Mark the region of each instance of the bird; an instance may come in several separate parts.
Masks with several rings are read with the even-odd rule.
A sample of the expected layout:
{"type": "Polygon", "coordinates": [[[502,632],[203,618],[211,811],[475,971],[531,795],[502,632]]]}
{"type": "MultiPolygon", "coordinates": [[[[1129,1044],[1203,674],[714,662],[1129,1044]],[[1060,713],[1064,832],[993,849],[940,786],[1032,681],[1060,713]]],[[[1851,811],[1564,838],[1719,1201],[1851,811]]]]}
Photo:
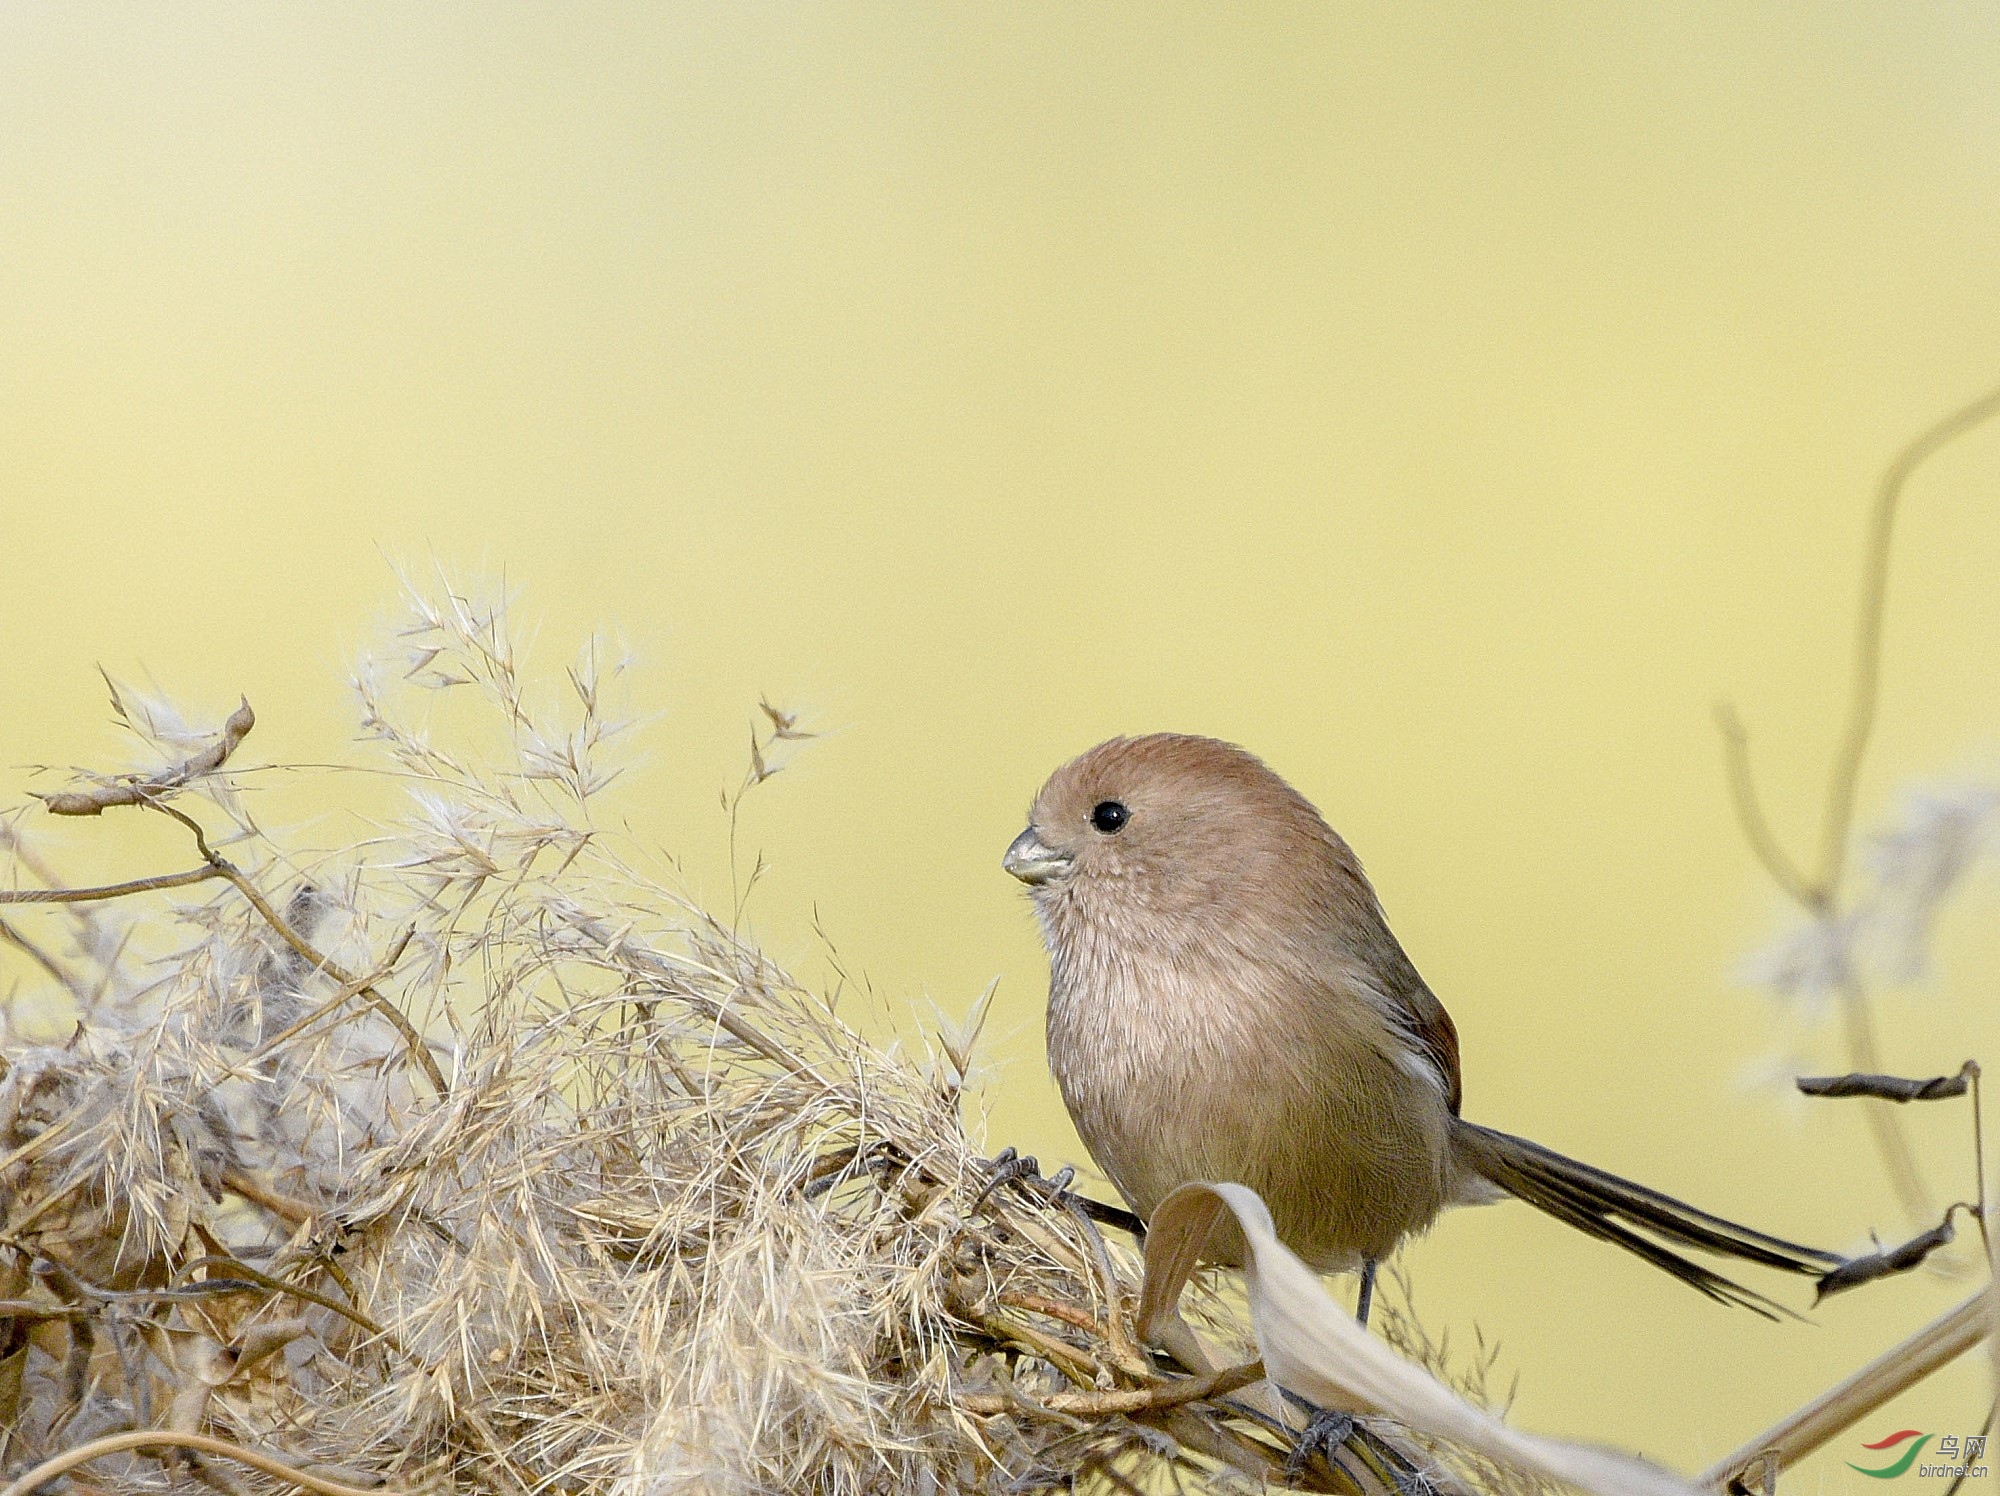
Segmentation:
{"type": "MultiPolygon", "coordinates": [[[[1683,1253],[1686,1248],[1822,1280],[1845,1259],[1734,1223],[1528,1140],[1465,1120],[1458,1031],[1398,941],[1355,853],[1305,797],[1248,750],[1205,736],[1159,733],[1107,740],[1060,766],[1043,785],[1002,866],[1028,888],[1048,955],[1047,1059],[1081,1142],[1141,1222],[1180,1184],[1202,1180],[1246,1184],[1265,1199],[1280,1240],[1320,1273],[1360,1272],[1359,1314],[1365,1324],[1376,1265],[1450,1206],[1516,1198],[1583,1232],[1626,1249],[1711,1298],[1774,1318],[1789,1310],[1683,1253]]],[[[1242,1266],[1244,1245],[1227,1224],[1206,1251],[1212,1261],[1242,1266]]]]}

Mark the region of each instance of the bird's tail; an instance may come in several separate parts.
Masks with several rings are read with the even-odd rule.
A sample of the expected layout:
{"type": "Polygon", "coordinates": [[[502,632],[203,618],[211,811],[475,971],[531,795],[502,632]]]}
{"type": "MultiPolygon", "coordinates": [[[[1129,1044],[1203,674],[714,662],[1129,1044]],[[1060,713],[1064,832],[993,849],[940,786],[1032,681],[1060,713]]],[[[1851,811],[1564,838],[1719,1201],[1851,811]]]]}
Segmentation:
{"type": "Polygon", "coordinates": [[[1716,1300],[1746,1307],[1771,1319],[1792,1311],[1669,1249],[1664,1242],[1819,1279],[1844,1262],[1841,1256],[1770,1236],[1697,1209],[1671,1197],[1557,1153],[1534,1142],[1455,1119],[1453,1137],[1459,1164],[1511,1195],[1588,1234],[1619,1245],[1716,1300]]]}

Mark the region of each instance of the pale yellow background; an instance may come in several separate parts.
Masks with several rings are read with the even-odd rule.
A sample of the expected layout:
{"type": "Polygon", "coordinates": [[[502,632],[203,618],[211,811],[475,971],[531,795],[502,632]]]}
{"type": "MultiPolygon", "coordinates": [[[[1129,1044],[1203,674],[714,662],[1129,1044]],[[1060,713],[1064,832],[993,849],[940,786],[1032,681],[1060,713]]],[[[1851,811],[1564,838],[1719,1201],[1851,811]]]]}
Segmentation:
{"type": "MultiPolygon", "coordinates": [[[[1781,833],[1804,845],[1841,695],[1865,493],[1896,444],[2000,375],[2000,21],[1987,5],[142,7],[0,9],[0,762],[100,762],[113,745],[94,666],[151,671],[206,712],[252,697],[261,760],[348,755],[341,668],[390,597],[389,560],[486,564],[522,586],[560,665],[577,630],[617,624],[638,652],[642,702],[667,709],[629,803],[713,896],[723,887],[718,789],[738,771],[757,693],[797,705],[830,735],[751,803],[745,833],[775,860],[754,920],[777,954],[823,977],[811,911],[887,1006],[962,1009],[997,974],[992,1139],[1076,1158],[1040,1053],[1041,959],[1023,901],[997,861],[1045,771],[1111,732],[1183,727],[1250,743],[1318,802],[1366,858],[1399,932],[1462,1029],[1469,1113],[1774,1228],[1844,1246],[1903,1229],[1853,1110],[1796,1106],[1743,1080],[1781,1036],[1768,1003],[1729,975],[1780,914],[1730,820],[1709,708],[1724,693],[1744,704],[1781,833]]],[[[1520,1373],[1519,1420],[1692,1463],[1720,1453],[1949,1302],[1963,1285],[1907,1279],[1782,1327],[1730,1312],[1517,1206],[1453,1216],[1411,1254],[1428,1320],[1469,1344],[1476,1323],[1520,1373]]],[[[1873,818],[1908,780],[1987,764],[2000,722],[2000,433],[1985,433],[1922,475],[1897,559],[1883,728],[1862,801],[1873,818]]],[[[1954,921],[1938,978],[1884,1008],[1892,1063],[1921,1074],[2000,1054],[1988,894],[1954,921]]],[[[1970,1362],[1868,1422],[1867,1433],[1976,1427],[1986,1382],[1970,1362]]],[[[1959,1109],[1913,1118],[1939,1175],[1971,1182],[1959,1109]]],[[[126,842],[103,865],[154,872],[181,854],[168,839],[126,842]]],[[[1848,1440],[1785,1489],[1847,1485],[1848,1440]]]]}

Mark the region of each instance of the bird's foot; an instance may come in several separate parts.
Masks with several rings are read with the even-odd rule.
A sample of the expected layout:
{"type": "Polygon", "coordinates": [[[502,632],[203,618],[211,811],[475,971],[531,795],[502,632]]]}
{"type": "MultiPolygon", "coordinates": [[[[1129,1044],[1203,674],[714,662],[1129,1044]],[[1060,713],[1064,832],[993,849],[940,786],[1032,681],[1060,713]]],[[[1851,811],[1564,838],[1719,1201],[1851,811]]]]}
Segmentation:
{"type": "Polygon", "coordinates": [[[1071,1189],[1077,1171],[1067,1164],[1047,1179],[1041,1175],[1037,1158],[1021,1155],[1011,1146],[1000,1151],[990,1163],[991,1173],[971,1202],[970,1209],[976,1210],[1006,1184],[1018,1184],[1051,1206],[1075,1213],[1080,1212],[1092,1222],[1126,1231],[1143,1243],[1145,1232],[1144,1222],[1129,1210],[1102,1202],[1071,1189]]]}
{"type": "MultiPolygon", "coordinates": [[[[1284,1478],[1291,1483],[1304,1473],[1315,1455],[1323,1457],[1328,1466],[1355,1480],[1355,1474],[1348,1464],[1348,1457],[1367,1467],[1377,1477],[1385,1476],[1402,1496],[1436,1496],[1436,1486],[1401,1453],[1370,1432],[1351,1415],[1332,1409],[1320,1408],[1287,1391],[1284,1398],[1310,1415],[1306,1426],[1296,1436],[1284,1469],[1284,1478]]],[[[1365,1490],[1368,1482],[1358,1481],[1365,1490]]]]}
{"type": "Polygon", "coordinates": [[[997,1190],[1010,1183],[1020,1183],[1053,1203],[1061,1205],[1075,1176],[1074,1168],[1066,1165],[1051,1178],[1046,1179],[1041,1176],[1038,1159],[1031,1155],[1022,1155],[1009,1145],[992,1160],[992,1173],[972,1202],[974,1210],[997,1190]]]}
{"type": "Polygon", "coordinates": [[[1338,1454],[1357,1433],[1357,1424],[1351,1415],[1331,1409],[1315,1408],[1305,1427],[1297,1436],[1284,1468],[1286,1482],[1294,1482],[1303,1473],[1315,1454],[1323,1455],[1329,1465],[1339,1465],[1338,1454]]]}

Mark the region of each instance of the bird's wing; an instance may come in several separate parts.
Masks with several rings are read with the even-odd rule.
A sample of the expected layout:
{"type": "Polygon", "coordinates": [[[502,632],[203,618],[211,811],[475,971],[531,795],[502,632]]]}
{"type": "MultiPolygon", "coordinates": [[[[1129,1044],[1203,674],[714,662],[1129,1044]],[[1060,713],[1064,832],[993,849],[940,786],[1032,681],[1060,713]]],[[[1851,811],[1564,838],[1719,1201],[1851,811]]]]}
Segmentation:
{"type": "Polygon", "coordinates": [[[1438,1072],[1452,1115],[1460,1114],[1463,1090],[1457,1031],[1449,1013],[1405,960],[1411,984],[1390,994],[1397,1007],[1399,1025],[1416,1050],[1438,1072]]]}

